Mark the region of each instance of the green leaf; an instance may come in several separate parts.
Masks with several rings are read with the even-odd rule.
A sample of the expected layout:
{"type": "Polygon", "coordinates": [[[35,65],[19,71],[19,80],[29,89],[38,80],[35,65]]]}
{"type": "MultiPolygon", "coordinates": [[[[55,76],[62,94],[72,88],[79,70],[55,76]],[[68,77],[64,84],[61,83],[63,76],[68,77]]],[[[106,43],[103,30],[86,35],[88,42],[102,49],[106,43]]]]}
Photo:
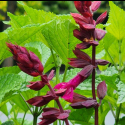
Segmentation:
{"type": "MultiPolygon", "coordinates": [[[[25,44],[29,42],[33,42],[38,40],[39,42],[39,39],[37,39],[37,35],[39,35],[37,33],[41,30],[41,26],[43,25],[38,24],[36,25],[28,25],[24,27],[12,30],[9,30],[8,33],[9,41],[11,41],[14,45],[16,41],[16,44],[23,46],[25,44]]],[[[4,54],[4,58],[6,58],[12,55],[9,51],[5,51],[7,52],[5,53],[4,54]]],[[[6,50],[7,46],[5,49],[6,50]]]]}
{"type": "MultiPolygon", "coordinates": [[[[17,125],[22,125],[22,120],[24,119],[20,118],[16,118],[18,119],[13,119],[14,124],[17,125]]],[[[24,120],[24,121],[23,125],[33,125],[33,122],[28,120],[24,120]]]]}
{"type": "Polygon", "coordinates": [[[7,51],[6,49],[6,45],[5,42],[7,42],[8,37],[6,33],[2,32],[1,34],[0,32],[0,49],[1,47],[0,52],[0,65],[1,63],[5,58],[4,55],[7,51]]]}
{"type": "MultiPolygon", "coordinates": [[[[22,80],[20,76],[15,74],[8,74],[0,76],[0,103],[4,97],[5,96],[6,98],[5,94],[9,93],[11,91],[12,92],[13,90],[13,92],[20,89],[21,85],[20,87],[21,84],[20,84],[22,80]]],[[[8,95],[11,97],[11,94],[8,95]]]]}
{"type": "Polygon", "coordinates": [[[16,16],[9,12],[7,12],[7,15],[10,17],[11,21],[9,22],[13,29],[14,27],[14,29],[22,27],[29,24],[32,24],[29,17],[27,15],[23,15],[19,16],[20,15],[16,16]]]}
{"type": "Polygon", "coordinates": [[[59,56],[62,60],[65,65],[68,65],[68,59],[66,58],[70,58],[75,56],[74,55],[72,51],[77,43],[81,42],[73,36],[73,30],[77,28],[74,24],[72,24],[70,20],[60,20],[54,19],[56,20],[53,20],[42,27],[42,33],[48,43],[52,48],[59,56]]]}
{"type": "Polygon", "coordinates": [[[25,112],[29,110],[26,104],[26,102],[24,102],[24,101],[20,95],[18,94],[16,95],[12,98],[11,99],[13,102],[25,112]]]}
{"type": "Polygon", "coordinates": [[[2,125],[14,125],[14,122],[12,121],[7,121],[1,124],[2,125]]]}
{"type": "Polygon", "coordinates": [[[25,47],[29,48],[27,47],[31,47],[30,51],[34,52],[33,51],[32,48],[38,49],[37,50],[40,54],[41,56],[38,58],[41,59],[43,66],[45,65],[47,61],[51,54],[50,50],[46,45],[41,42],[37,42],[33,41],[35,42],[26,43],[25,46],[25,47]]]}
{"type": "Polygon", "coordinates": [[[29,84],[29,82],[33,80],[33,77],[27,74],[22,71],[17,74],[22,78],[22,79],[20,91],[24,91],[29,90],[29,88],[25,86],[29,84]]]}
{"type": "Polygon", "coordinates": [[[124,125],[125,121],[125,116],[121,118],[120,117],[118,124],[119,125],[124,125]]]}
{"type": "Polygon", "coordinates": [[[52,54],[51,55],[46,62],[44,66],[44,73],[46,73],[55,66],[54,60],[52,54]]]}
{"type": "Polygon", "coordinates": [[[8,116],[7,105],[5,104],[0,107],[0,111],[1,111],[7,116],[8,116]]]}
{"type": "MultiPolygon", "coordinates": [[[[65,82],[67,82],[71,79],[77,75],[77,73],[81,71],[81,69],[79,68],[73,68],[69,70],[68,69],[66,75],[65,82]]],[[[60,81],[64,80],[63,79],[64,74],[61,74],[59,77],[60,81]]]]}
{"type": "Polygon", "coordinates": [[[124,34],[125,30],[125,14],[124,10],[115,5],[112,1],[109,1],[110,10],[109,14],[109,18],[107,22],[107,23],[111,23],[109,24],[111,25],[107,26],[106,30],[109,32],[115,37],[119,40],[123,39],[125,36],[124,34]]]}
{"type": "Polygon", "coordinates": [[[120,79],[124,84],[125,82],[125,71],[122,71],[120,75],[120,79]]]}
{"type": "Polygon", "coordinates": [[[10,113],[12,107],[10,103],[8,102],[6,103],[1,106],[0,107],[0,111],[6,115],[7,117],[11,114],[10,113]]]}
{"type": "Polygon", "coordinates": [[[89,122],[90,119],[93,113],[94,109],[93,108],[85,109],[87,108],[84,108],[80,109],[74,109],[74,111],[70,113],[69,117],[67,118],[73,123],[83,125],[91,125],[89,122]]]}
{"type": "Polygon", "coordinates": [[[117,100],[112,97],[107,95],[106,95],[103,100],[107,101],[108,102],[109,101],[113,106],[117,106],[116,101],[117,100]]]}
{"type": "Polygon", "coordinates": [[[100,75],[101,80],[103,81],[103,79],[106,83],[107,84],[111,87],[115,89],[116,90],[117,90],[116,83],[115,82],[118,75],[118,71],[114,68],[116,67],[109,67],[109,69],[108,67],[106,71],[102,71],[100,75]]]}
{"type": "Polygon", "coordinates": [[[125,102],[125,82],[124,84],[121,80],[117,85],[118,89],[118,101],[117,102],[118,104],[121,103],[125,102]]]}
{"type": "Polygon", "coordinates": [[[110,109],[109,105],[108,104],[108,103],[103,100],[101,104],[101,106],[99,106],[99,125],[103,125],[102,124],[105,120],[105,118],[110,109]]]}
{"type": "MultiPolygon", "coordinates": [[[[86,79],[84,80],[86,81],[84,81],[80,84],[79,85],[77,88],[77,89],[84,90],[92,90],[92,84],[91,86],[92,82],[92,75],[91,75],[86,79]]],[[[95,79],[95,89],[96,89],[98,84],[101,82],[102,82],[102,81],[99,76],[100,75],[96,74],[95,79]]]]}
{"type": "Polygon", "coordinates": [[[18,66],[12,66],[10,67],[4,67],[0,68],[0,75],[3,75],[7,73],[10,74],[16,74],[20,72],[20,70],[18,66]]]}
{"type": "Polygon", "coordinates": [[[32,22],[33,23],[37,24],[38,23],[43,24],[41,23],[46,23],[50,21],[55,17],[56,17],[56,14],[49,12],[45,12],[44,10],[40,10],[34,9],[25,5],[23,5],[24,8],[27,14],[30,18],[32,22]]]}
{"type": "Polygon", "coordinates": [[[110,49],[110,47],[113,43],[114,45],[114,41],[117,39],[109,32],[108,31],[103,39],[104,47],[106,50],[110,49]]]}

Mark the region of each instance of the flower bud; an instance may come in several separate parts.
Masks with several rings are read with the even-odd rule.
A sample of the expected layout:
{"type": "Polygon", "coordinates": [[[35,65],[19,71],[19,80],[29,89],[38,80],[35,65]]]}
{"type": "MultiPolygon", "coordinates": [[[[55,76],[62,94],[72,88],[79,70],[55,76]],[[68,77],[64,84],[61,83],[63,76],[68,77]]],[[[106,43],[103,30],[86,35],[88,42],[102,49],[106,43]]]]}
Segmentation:
{"type": "Polygon", "coordinates": [[[35,76],[42,75],[43,71],[43,66],[38,57],[32,52],[30,51],[29,53],[25,47],[17,46],[19,45],[14,45],[11,43],[6,43],[8,48],[10,49],[9,51],[13,54],[13,58],[16,60],[17,64],[21,70],[28,74],[32,76],[35,76]]]}
{"type": "Polygon", "coordinates": [[[97,95],[99,99],[103,99],[105,96],[107,92],[107,87],[105,81],[104,81],[100,83],[99,84],[97,87],[97,95]]]}

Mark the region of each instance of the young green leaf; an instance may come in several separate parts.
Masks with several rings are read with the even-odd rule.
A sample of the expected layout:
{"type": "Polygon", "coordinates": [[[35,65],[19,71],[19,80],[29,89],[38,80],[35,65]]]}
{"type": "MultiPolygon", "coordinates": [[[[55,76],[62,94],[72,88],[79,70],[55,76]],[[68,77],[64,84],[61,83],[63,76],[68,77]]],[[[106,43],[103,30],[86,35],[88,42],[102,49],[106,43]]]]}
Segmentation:
{"type": "Polygon", "coordinates": [[[107,29],[106,30],[112,34],[116,39],[117,37],[117,40],[120,40],[124,38],[125,36],[124,34],[125,30],[125,11],[119,7],[115,5],[112,1],[109,1],[110,10],[109,14],[109,18],[107,22],[107,23],[111,24],[105,28],[107,29]]]}

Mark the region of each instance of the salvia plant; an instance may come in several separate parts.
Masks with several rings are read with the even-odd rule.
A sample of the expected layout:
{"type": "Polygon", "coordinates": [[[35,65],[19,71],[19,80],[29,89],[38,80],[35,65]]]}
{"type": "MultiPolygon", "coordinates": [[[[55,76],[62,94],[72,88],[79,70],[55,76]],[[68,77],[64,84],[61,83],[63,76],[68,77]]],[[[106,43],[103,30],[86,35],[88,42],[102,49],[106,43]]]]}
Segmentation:
{"type": "Polygon", "coordinates": [[[125,12],[111,1],[109,3],[110,9],[109,16],[105,10],[97,19],[94,19],[94,15],[101,5],[101,1],[74,1],[74,7],[77,9],[78,13],[71,13],[67,15],[59,15],[41,10],[37,10],[27,6],[23,2],[19,1],[17,2],[23,7],[26,12],[26,15],[16,16],[8,12],[8,16],[10,17],[10,21],[3,23],[11,25],[10,27],[0,33],[0,45],[1,51],[0,56],[1,64],[5,58],[12,56],[17,65],[9,67],[4,67],[0,68],[0,111],[6,115],[9,120],[0,124],[3,125],[7,124],[10,125],[47,125],[52,123],[54,125],[68,125],[72,124],[87,125],[105,125],[105,118],[110,110],[115,120],[115,125],[124,125],[125,121],[125,117],[121,116],[125,114],[125,78],[124,80],[125,72],[125,60],[124,56],[125,52],[124,46],[125,42],[124,34],[125,26],[125,12]],[[26,114],[31,114],[34,120],[28,121],[26,118],[26,114]],[[60,73],[60,69],[63,63],[65,67],[64,73],[60,73]],[[108,15],[108,21],[105,25],[101,24],[108,15]],[[23,112],[23,118],[18,118],[18,114],[23,112]],[[98,68],[101,72],[98,74],[98,68]]]}

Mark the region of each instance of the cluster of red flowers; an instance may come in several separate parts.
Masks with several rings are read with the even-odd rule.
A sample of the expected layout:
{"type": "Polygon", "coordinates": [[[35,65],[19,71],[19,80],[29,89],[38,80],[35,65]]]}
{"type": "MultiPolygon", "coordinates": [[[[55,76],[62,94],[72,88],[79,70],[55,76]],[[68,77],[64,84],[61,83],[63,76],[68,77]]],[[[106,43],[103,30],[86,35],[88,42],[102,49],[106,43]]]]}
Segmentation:
{"type": "MultiPolygon", "coordinates": [[[[42,125],[50,124],[58,119],[62,120],[66,120],[69,115],[70,111],[69,110],[63,111],[63,110],[59,102],[58,97],[63,95],[65,93],[65,89],[57,90],[59,91],[54,91],[49,83],[49,82],[54,76],[54,70],[52,70],[48,76],[43,74],[43,70],[44,70],[43,66],[39,59],[34,53],[30,51],[28,52],[26,48],[21,46],[15,45],[11,43],[7,43],[8,48],[10,49],[9,51],[13,54],[13,58],[16,60],[17,64],[21,70],[30,75],[35,77],[37,76],[41,76],[41,81],[32,82],[28,82],[31,84],[26,86],[30,88],[31,89],[37,91],[41,89],[46,85],[50,88],[50,91],[45,95],[41,96],[37,96],[32,98],[26,101],[31,105],[39,107],[47,104],[52,100],[56,100],[58,105],[61,110],[54,108],[44,108],[43,111],[45,113],[42,113],[42,121],[39,123],[37,124],[42,125]]],[[[66,122],[67,124],[68,125],[68,122],[66,122]]]]}
{"type": "MultiPolygon", "coordinates": [[[[55,86],[55,89],[66,89],[66,93],[61,97],[63,98],[67,101],[73,103],[70,105],[74,108],[88,108],[98,106],[101,104],[98,104],[96,100],[91,98],[85,98],[84,96],[74,93],[73,90],[82,82],[88,77],[97,66],[98,65],[105,65],[109,63],[108,61],[102,60],[101,59],[95,60],[94,65],[91,63],[93,62],[91,58],[84,52],[79,49],[86,49],[90,47],[92,44],[92,46],[96,46],[98,45],[100,40],[104,37],[106,33],[104,30],[96,28],[96,25],[102,22],[106,18],[107,14],[107,12],[105,12],[98,17],[96,21],[94,20],[93,19],[93,13],[100,7],[101,1],[93,1],[95,2],[87,1],[74,1],[75,6],[77,10],[78,10],[80,14],[76,13],[71,13],[72,16],[77,24],[79,25],[80,29],[75,29],[73,32],[74,36],[79,39],[82,43],[76,45],[75,50],[73,50],[73,51],[77,58],[69,58],[70,62],[69,63],[72,67],[81,68],[83,69],[72,79],[68,82],[61,83],[55,86]]],[[[103,99],[107,91],[107,88],[105,83],[104,81],[100,83],[97,88],[97,95],[99,99],[103,99]]]]}
{"type": "MultiPolygon", "coordinates": [[[[77,10],[78,10],[80,14],[76,13],[71,13],[72,16],[76,22],[79,26],[79,29],[75,29],[73,32],[74,36],[79,39],[82,43],[76,45],[75,50],[73,50],[73,51],[77,58],[69,58],[70,62],[69,63],[72,67],[81,68],[83,69],[72,79],[68,82],[65,82],[57,84],[53,89],[49,83],[49,82],[54,76],[54,71],[52,70],[48,76],[43,74],[43,70],[44,70],[43,66],[38,57],[32,52],[28,52],[25,47],[21,47],[17,45],[13,45],[12,43],[7,43],[8,48],[9,47],[10,51],[13,55],[13,56],[21,70],[28,74],[32,76],[41,76],[41,81],[31,82],[29,83],[31,84],[26,86],[36,91],[37,91],[41,89],[46,85],[50,88],[50,91],[45,95],[41,96],[37,96],[27,101],[30,104],[39,107],[48,104],[53,99],[58,102],[57,103],[60,109],[61,110],[54,108],[44,108],[43,110],[42,117],[42,121],[38,124],[40,125],[44,125],[49,124],[53,122],[58,119],[62,120],[66,120],[68,118],[69,114],[70,111],[63,111],[59,102],[58,97],[59,95],[67,101],[73,103],[70,105],[74,108],[88,108],[92,107],[99,106],[99,105],[96,100],[92,98],[88,98],[82,95],[73,92],[74,89],[88,77],[97,66],[98,65],[105,65],[109,63],[108,61],[102,60],[100,59],[95,61],[93,66],[93,60],[84,52],[79,49],[85,49],[90,47],[91,46],[96,46],[98,45],[100,40],[104,37],[106,32],[104,30],[95,28],[97,27],[95,26],[100,23],[104,20],[107,15],[107,12],[105,12],[98,17],[96,21],[94,20],[93,19],[93,13],[100,7],[101,1],[93,1],[95,2],[87,1],[74,1],[75,6],[77,10]],[[53,90],[57,88],[57,91],[53,90]]],[[[102,100],[106,94],[107,90],[107,88],[105,82],[103,81],[98,85],[97,90],[97,95],[100,100],[102,100]]],[[[69,124],[66,121],[67,125],[69,124]]]]}

